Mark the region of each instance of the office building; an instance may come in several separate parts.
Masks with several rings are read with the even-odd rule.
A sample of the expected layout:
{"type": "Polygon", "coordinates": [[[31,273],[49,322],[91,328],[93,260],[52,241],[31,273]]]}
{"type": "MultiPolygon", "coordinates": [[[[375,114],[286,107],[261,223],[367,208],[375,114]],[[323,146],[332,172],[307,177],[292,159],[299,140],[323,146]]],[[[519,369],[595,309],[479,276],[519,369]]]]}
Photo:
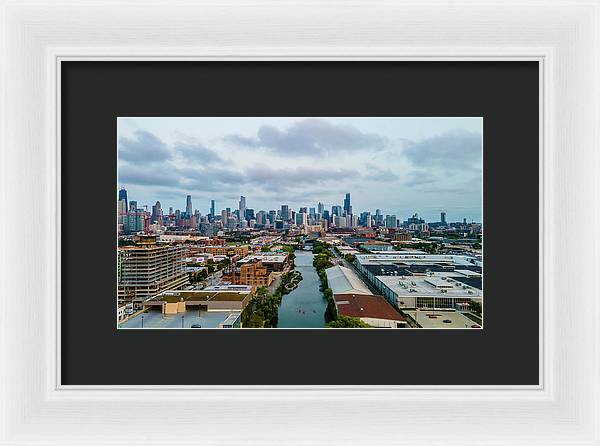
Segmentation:
{"type": "Polygon", "coordinates": [[[388,228],[396,228],[397,226],[397,222],[396,215],[386,215],[385,222],[385,227],[388,228]]]}
{"type": "Polygon", "coordinates": [[[210,211],[211,221],[214,221],[215,217],[215,200],[211,200],[211,204],[210,211]]]}
{"type": "Polygon", "coordinates": [[[317,210],[318,214],[323,215],[324,211],[324,204],[320,202],[319,202],[317,206],[317,210]]]}
{"type": "Polygon", "coordinates": [[[285,222],[289,221],[290,219],[289,205],[281,205],[281,219],[285,222]]]}
{"type": "Polygon", "coordinates": [[[187,195],[186,200],[186,217],[189,218],[193,215],[192,199],[191,195],[187,195]]]}
{"type": "Polygon", "coordinates": [[[119,201],[124,200],[124,213],[126,213],[129,211],[127,195],[127,191],[123,188],[122,187],[119,191],[118,198],[119,201]]]}
{"type": "Polygon", "coordinates": [[[162,216],[163,216],[160,202],[158,200],[154,206],[152,206],[151,223],[157,223],[162,224],[162,216]]]}
{"type": "Polygon", "coordinates": [[[188,281],[184,268],[184,249],[182,245],[156,244],[157,236],[142,235],[136,238],[136,245],[120,247],[118,249],[118,300],[120,305],[127,303],[133,303],[134,308],[138,308],[144,300],[150,298],[167,289],[177,289],[185,285],[188,281]]]}
{"type": "Polygon", "coordinates": [[[239,209],[238,207],[239,212],[239,216],[238,214],[239,220],[245,219],[244,218],[246,210],[246,197],[242,196],[240,196],[239,205],[239,209]]]}
{"type": "Polygon", "coordinates": [[[346,193],[343,205],[344,205],[343,209],[344,211],[344,215],[346,216],[352,214],[352,212],[350,200],[350,193],[346,193]]]}
{"type": "Polygon", "coordinates": [[[442,211],[440,215],[440,221],[442,225],[446,225],[446,212],[442,211]]]}

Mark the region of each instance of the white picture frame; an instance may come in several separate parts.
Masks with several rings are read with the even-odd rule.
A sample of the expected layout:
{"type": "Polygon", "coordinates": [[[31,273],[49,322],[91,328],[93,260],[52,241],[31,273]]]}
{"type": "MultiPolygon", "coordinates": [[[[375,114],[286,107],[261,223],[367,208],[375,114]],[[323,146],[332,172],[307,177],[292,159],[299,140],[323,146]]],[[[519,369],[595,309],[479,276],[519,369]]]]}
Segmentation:
{"type": "Polygon", "coordinates": [[[600,5],[598,1],[387,1],[312,1],[238,0],[197,2],[103,1],[0,2],[2,24],[0,162],[2,241],[0,329],[0,444],[232,444],[411,444],[600,445],[600,307],[596,276],[598,272],[598,238],[586,230],[599,220],[600,52],[600,5]],[[59,93],[61,60],[534,60],[540,63],[540,220],[531,223],[540,227],[540,381],[538,386],[145,386],[67,386],[60,383],[60,132],[59,93]]]}

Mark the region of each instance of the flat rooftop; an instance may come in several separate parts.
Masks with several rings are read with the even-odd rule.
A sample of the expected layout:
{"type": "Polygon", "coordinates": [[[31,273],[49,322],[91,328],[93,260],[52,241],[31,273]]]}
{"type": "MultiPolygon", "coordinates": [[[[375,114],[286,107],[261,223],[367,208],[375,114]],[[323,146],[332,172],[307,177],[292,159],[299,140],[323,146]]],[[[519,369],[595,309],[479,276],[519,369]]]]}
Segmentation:
{"type": "Polygon", "coordinates": [[[388,251],[375,254],[364,254],[356,255],[357,262],[364,266],[369,265],[389,264],[396,263],[402,263],[408,265],[416,265],[431,264],[442,265],[444,264],[453,265],[455,269],[469,269],[474,266],[478,267],[482,267],[482,262],[474,257],[466,255],[424,254],[426,253],[408,252],[388,251]]]}
{"type": "Polygon", "coordinates": [[[442,277],[422,276],[376,276],[376,278],[397,295],[407,297],[428,297],[453,298],[462,297],[470,299],[482,297],[482,291],[452,278],[447,278],[445,281],[442,277]],[[446,283],[443,288],[440,284],[446,283]]]}
{"type": "Polygon", "coordinates": [[[427,310],[418,309],[420,310],[405,310],[405,313],[409,315],[423,328],[437,328],[441,329],[456,328],[482,328],[479,324],[457,311],[427,310]]]}
{"type": "Polygon", "coordinates": [[[172,303],[183,301],[184,302],[209,301],[242,301],[247,298],[250,292],[246,291],[203,291],[166,291],[144,302],[146,304],[150,304],[154,302],[159,303],[163,302],[172,303]]]}
{"type": "Polygon", "coordinates": [[[334,266],[325,270],[327,278],[328,285],[334,294],[361,294],[372,295],[372,294],[368,287],[353,270],[342,266],[334,266]]]}
{"type": "Polygon", "coordinates": [[[183,328],[191,328],[192,325],[199,325],[203,328],[218,328],[221,323],[235,320],[240,313],[228,311],[201,311],[189,310],[185,312],[174,314],[163,314],[159,311],[150,311],[136,316],[123,323],[118,324],[119,328],[129,329],[142,328],[142,315],[143,317],[143,328],[172,328],[170,329],[182,328],[182,315],[183,317],[183,328]]]}

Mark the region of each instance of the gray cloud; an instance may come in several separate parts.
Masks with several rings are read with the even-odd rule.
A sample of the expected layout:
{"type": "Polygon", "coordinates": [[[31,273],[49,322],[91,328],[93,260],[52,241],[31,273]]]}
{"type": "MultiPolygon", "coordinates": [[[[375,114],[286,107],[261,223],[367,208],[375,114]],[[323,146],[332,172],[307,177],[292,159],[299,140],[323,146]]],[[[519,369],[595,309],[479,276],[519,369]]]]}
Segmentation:
{"type": "Polygon", "coordinates": [[[300,186],[310,185],[312,189],[320,184],[356,179],[361,176],[356,170],[350,169],[331,169],[317,168],[299,167],[292,169],[276,169],[263,165],[256,165],[249,168],[245,171],[245,181],[251,183],[264,186],[268,189],[282,190],[290,188],[297,188],[300,186]]]}
{"type": "Polygon", "coordinates": [[[180,142],[174,144],[175,151],[181,154],[186,160],[208,164],[223,161],[221,157],[214,151],[199,143],[184,143],[180,142]]]}
{"type": "Polygon", "coordinates": [[[125,165],[123,166],[119,166],[118,175],[119,184],[131,184],[145,186],[163,186],[176,187],[180,185],[179,176],[176,172],[168,169],[142,168],[125,165]]]}
{"type": "Polygon", "coordinates": [[[386,182],[398,180],[399,177],[392,170],[388,169],[383,169],[371,163],[367,163],[365,166],[368,173],[363,178],[374,181],[379,181],[386,182]]]}
{"type": "Polygon", "coordinates": [[[166,144],[152,133],[141,130],[137,130],[132,138],[123,137],[119,138],[119,159],[140,165],[166,161],[171,158],[171,154],[166,144]]]}
{"type": "Polygon", "coordinates": [[[436,176],[427,171],[422,170],[418,170],[412,172],[408,177],[404,183],[405,186],[412,187],[420,186],[434,183],[439,179],[436,176]]]}
{"type": "Polygon", "coordinates": [[[475,133],[464,131],[453,131],[417,142],[404,149],[403,153],[412,163],[418,167],[437,167],[446,170],[461,169],[481,171],[482,147],[481,135],[475,133]]]}
{"type": "Polygon", "coordinates": [[[352,126],[346,125],[337,125],[321,119],[307,119],[295,123],[286,129],[281,130],[271,125],[264,125],[259,128],[256,137],[248,137],[237,134],[226,135],[224,141],[240,146],[256,148],[266,148],[280,155],[288,156],[309,155],[323,155],[330,152],[345,151],[351,151],[381,149],[387,145],[387,139],[380,135],[371,133],[364,133],[352,126]]]}

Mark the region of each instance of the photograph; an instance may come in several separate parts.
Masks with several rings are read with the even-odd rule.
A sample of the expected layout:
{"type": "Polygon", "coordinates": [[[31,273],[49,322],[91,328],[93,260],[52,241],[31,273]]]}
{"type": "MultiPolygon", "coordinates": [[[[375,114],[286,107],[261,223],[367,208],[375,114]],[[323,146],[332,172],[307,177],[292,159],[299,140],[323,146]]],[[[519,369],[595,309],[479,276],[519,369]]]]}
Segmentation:
{"type": "Polygon", "coordinates": [[[483,117],[121,117],[117,117],[117,222],[116,259],[117,277],[116,322],[118,329],[328,329],[337,328],[483,329],[483,117]]]}

